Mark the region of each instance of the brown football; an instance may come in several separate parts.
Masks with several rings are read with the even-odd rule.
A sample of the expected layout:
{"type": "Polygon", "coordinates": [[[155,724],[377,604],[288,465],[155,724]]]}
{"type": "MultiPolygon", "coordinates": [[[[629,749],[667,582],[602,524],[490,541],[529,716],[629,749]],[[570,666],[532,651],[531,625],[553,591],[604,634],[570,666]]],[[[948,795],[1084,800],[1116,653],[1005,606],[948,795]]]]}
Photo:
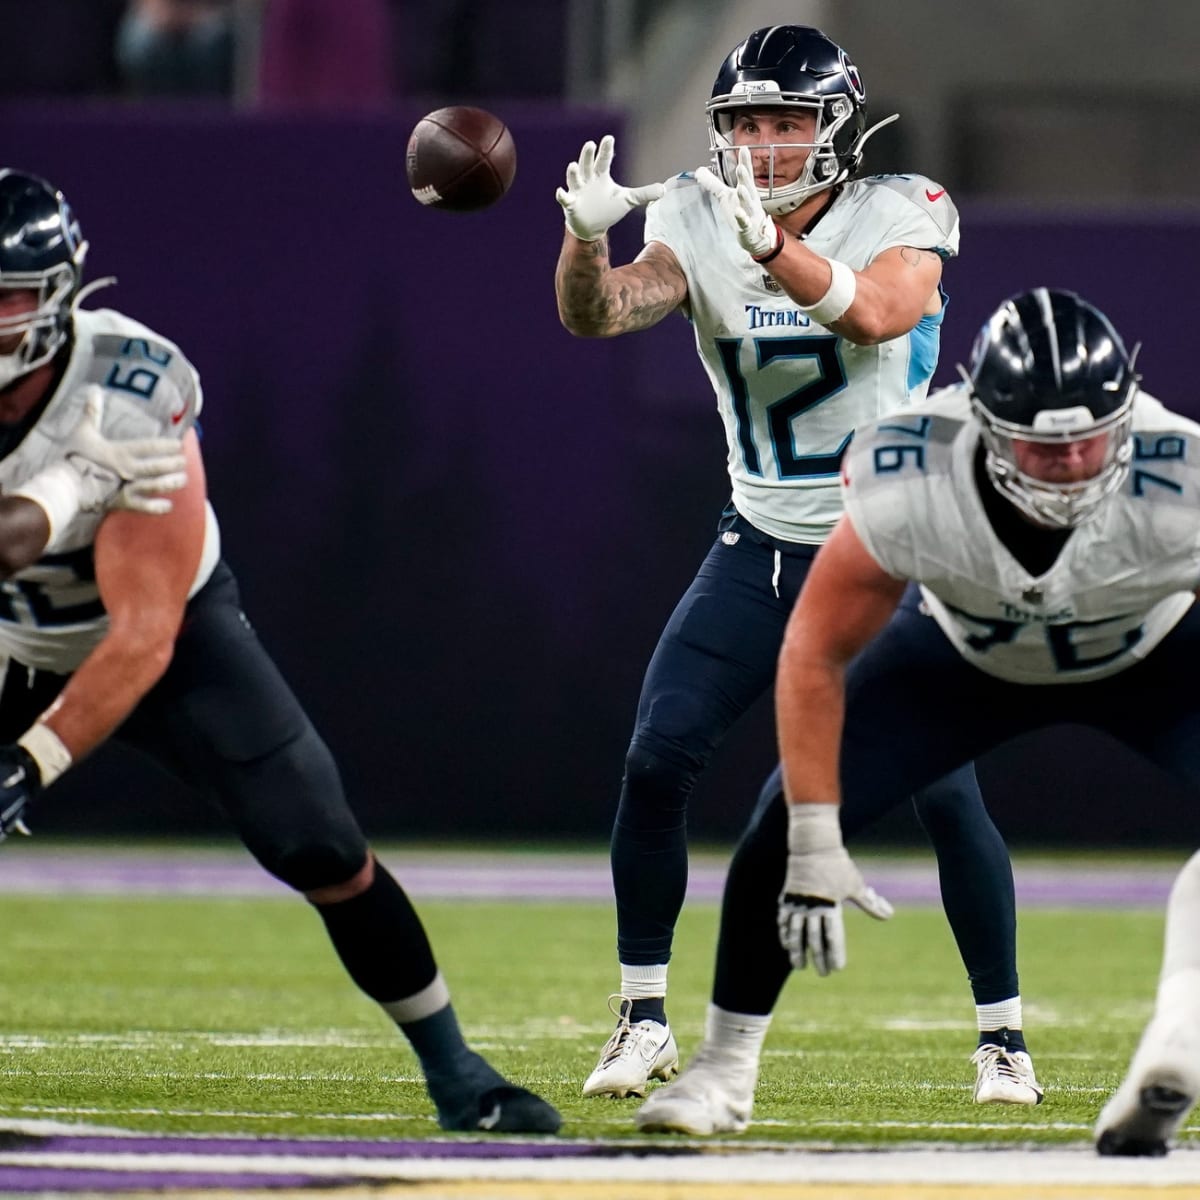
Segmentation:
{"type": "Polygon", "coordinates": [[[416,124],[409,138],[406,155],[407,178],[414,197],[422,204],[450,211],[465,212],[486,208],[501,198],[512,184],[516,169],[516,151],[511,133],[500,119],[486,110],[468,106],[449,106],[429,113],[416,124]]]}

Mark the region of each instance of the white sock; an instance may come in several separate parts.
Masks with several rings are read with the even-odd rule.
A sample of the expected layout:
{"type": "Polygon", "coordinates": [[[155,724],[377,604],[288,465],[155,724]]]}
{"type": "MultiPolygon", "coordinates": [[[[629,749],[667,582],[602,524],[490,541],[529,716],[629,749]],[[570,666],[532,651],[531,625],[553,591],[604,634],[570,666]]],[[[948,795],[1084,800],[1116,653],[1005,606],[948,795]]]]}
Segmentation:
{"type": "Polygon", "coordinates": [[[707,1010],[705,1040],[706,1045],[718,1051],[729,1063],[749,1068],[757,1072],[760,1054],[772,1018],[770,1014],[764,1015],[740,1014],[724,1010],[710,1003],[707,1010]]]}
{"type": "Polygon", "coordinates": [[[993,1031],[1003,1028],[1018,1030],[1023,1029],[1022,1001],[1019,995],[1000,1002],[976,1006],[978,1032],[993,1031]]]}
{"type": "Polygon", "coordinates": [[[1184,866],[1172,887],[1167,907],[1164,953],[1156,1006],[1158,1010],[1200,1010],[1200,853],[1196,853],[1184,866]]]}
{"type": "Polygon", "coordinates": [[[621,977],[620,994],[631,1000],[646,999],[666,996],[668,964],[634,965],[620,963],[621,977]]]}

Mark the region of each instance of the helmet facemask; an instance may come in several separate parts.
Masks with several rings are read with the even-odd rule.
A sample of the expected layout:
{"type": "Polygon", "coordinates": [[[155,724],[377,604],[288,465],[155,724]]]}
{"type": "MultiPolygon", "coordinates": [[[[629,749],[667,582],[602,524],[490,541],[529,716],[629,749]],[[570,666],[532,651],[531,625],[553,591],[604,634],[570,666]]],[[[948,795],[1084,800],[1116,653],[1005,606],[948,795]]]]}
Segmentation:
{"type": "Polygon", "coordinates": [[[78,281],[78,268],[63,263],[46,271],[25,273],[7,272],[0,273],[0,295],[12,291],[29,291],[36,297],[35,307],[27,311],[0,317],[0,340],[18,334],[24,335],[19,345],[8,353],[0,353],[0,389],[50,360],[61,347],[67,338],[78,281]]]}
{"type": "Polygon", "coordinates": [[[978,398],[972,395],[972,407],[981,424],[986,455],[985,468],[994,486],[1031,521],[1043,527],[1062,530],[1076,528],[1094,517],[1103,501],[1119,489],[1128,475],[1133,452],[1132,415],[1134,388],[1131,383],[1126,398],[1116,410],[1097,421],[1086,406],[1062,409],[1047,409],[1037,414],[1032,427],[997,419],[978,398]],[[1078,445],[1097,465],[1084,480],[1055,482],[1021,469],[1041,447],[1051,448],[1078,445]],[[1081,446],[1103,437],[1104,445],[1081,446]]]}
{"type": "Polygon", "coordinates": [[[1072,529],[1093,518],[1104,501],[1121,487],[1129,472],[1133,451],[1132,416],[1139,379],[1136,369],[1137,347],[1129,355],[1107,316],[1073,292],[1039,286],[1006,300],[985,322],[972,347],[970,371],[958,366],[982,430],[987,475],[997,490],[1031,521],[1050,529],[1072,529]]]}
{"type": "Polygon", "coordinates": [[[733,127],[738,113],[765,110],[794,111],[814,114],[816,125],[812,142],[748,144],[747,149],[768,151],[769,185],[757,188],[765,210],[776,217],[794,211],[811,195],[832,187],[856,172],[865,140],[887,121],[864,133],[865,119],[861,108],[844,95],[824,97],[781,92],[771,82],[738,83],[733,94],[714,97],[706,104],[713,169],[728,185],[733,186],[739,146],[733,142],[733,127]],[[807,149],[809,153],[798,179],[791,182],[775,184],[777,150],[792,152],[807,149]]]}

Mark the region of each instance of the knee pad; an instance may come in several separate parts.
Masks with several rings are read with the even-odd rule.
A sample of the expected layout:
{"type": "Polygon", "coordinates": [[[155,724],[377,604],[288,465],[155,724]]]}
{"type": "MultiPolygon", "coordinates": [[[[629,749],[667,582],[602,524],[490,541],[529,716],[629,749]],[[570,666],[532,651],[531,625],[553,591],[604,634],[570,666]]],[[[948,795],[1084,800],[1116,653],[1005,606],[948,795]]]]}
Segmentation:
{"type": "Polygon", "coordinates": [[[298,842],[276,849],[269,859],[264,856],[260,857],[263,866],[272,874],[297,891],[306,892],[343,883],[352,878],[364,865],[367,855],[366,843],[329,840],[321,842],[298,842]]]}
{"type": "Polygon", "coordinates": [[[631,812],[661,812],[676,811],[685,807],[699,770],[684,766],[676,759],[663,754],[641,742],[635,741],[630,747],[625,760],[625,773],[620,808],[622,818],[628,818],[631,812]]]}

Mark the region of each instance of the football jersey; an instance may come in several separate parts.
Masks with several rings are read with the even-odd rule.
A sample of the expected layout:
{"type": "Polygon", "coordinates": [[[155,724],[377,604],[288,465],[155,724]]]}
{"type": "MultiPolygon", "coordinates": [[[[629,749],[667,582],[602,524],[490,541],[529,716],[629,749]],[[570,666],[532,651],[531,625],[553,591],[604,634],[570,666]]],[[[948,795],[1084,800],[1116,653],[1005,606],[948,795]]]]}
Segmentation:
{"type": "MultiPolygon", "coordinates": [[[[202,395],[196,370],[175,345],[139,323],[113,310],[76,311],[74,337],[66,369],[46,408],[21,442],[0,460],[0,492],[10,493],[48,464],[62,457],[64,442],[84,413],[86,385],[97,384],[105,390],[102,430],[108,438],[183,437],[201,411],[202,395]]],[[[66,674],[76,669],[103,636],[108,626],[95,578],[93,544],[103,513],[79,512],[59,540],[63,548],[0,583],[0,655],[32,668],[66,674]]],[[[202,555],[190,595],[206,582],[219,556],[219,529],[209,505],[202,555]]]]}
{"type": "Polygon", "coordinates": [[[974,465],[981,427],[971,416],[964,386],[939,392],[920,409],[861,428],[845,462],[844,494],[847,512],[868,552],[889,575],[919,582],[928,610],[964,658],[989,674],[1014,682],[1039,684],[1084,681],[1112,675],[1145,657],[1188,611],[1200,582],[1200,425],[1173,413],[1144,392],[1136,395],[1133,413],[1134,452],[1129,474],[1119,490],[1102,503],[1094,516],[1071,531],[1052,566],[1039,576],[1027,572],[996,535],[982,505],[974,465]]]}
{"type": "MultiPolygon", "coordinates": [[[[733,505],[757,528],[786,541],[816,544],[824,541],[842,511],[838,480],[841,458],[857,426],[924,397],[936,364],[942,313],[924,317],[912,332],[875,346],[855,346],[813,321],[741,247],[730,227],[691,173],[667,182],[665,196],[648,207],[644,241],[666,244],[677,258],[688,283],[687,309],[699,354],[714,389],[726,432],[733,505]]],[[[903,245],[936,251],[943,259],[958,253],[958,215],[945,190],[920,175],[888,175],[848,182],[804,241],[811,250],[861,271],[884,250],[903,245]]]]}

